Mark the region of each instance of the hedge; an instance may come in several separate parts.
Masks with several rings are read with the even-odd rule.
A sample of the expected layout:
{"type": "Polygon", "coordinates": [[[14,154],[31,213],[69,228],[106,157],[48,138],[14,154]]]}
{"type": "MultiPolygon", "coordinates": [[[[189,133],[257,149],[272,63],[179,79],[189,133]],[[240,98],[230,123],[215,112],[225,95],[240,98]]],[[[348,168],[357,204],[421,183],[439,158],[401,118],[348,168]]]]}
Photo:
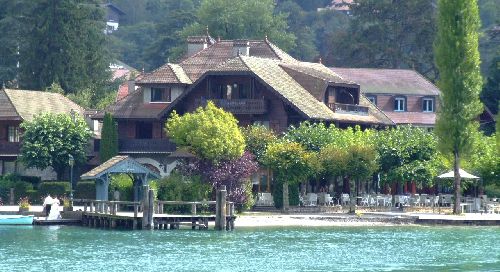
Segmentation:
{"type": "Polygon", "coordinates": [[[52,196],[56,196],[61,197],[64,195],[68,196],[69,194],[70,189],[70,185],[68,181],[51,181],[49,182],[47,181],[40,184],[38,192],[41,197],[43,197],[49,194],[52,196]]]}
{"type": "Polygon", "coordinates": [[[79,199],[95,199],[96,195],[96,188],[95,181],[79,181],[77,184],[74,194],[74,198],[79,199]]]}
{"type": "MultiPolygon", "coordinates": [[[[299,193],[299,186],[297,185],[290,185],[288,186],[289,196],[289,205],[292,206],[297,206],[300,204],[299,193]]],[[[276,208],[281,209],[283,206],[283,192],[282,188],[283,188],[282,184],[275,184],[274,188],[273,189],[273,198],[275,205],[276,208]]]]}
{"type": "Polygon", "coordinates": [[[3,176],[0,176],[0,198],[2,198],[4,204],[9,204],[10,196],[10,188],[14,188],[14,199],[17,204],[18,199],[22,197],[28,196],[27,191],[33,190],[33,186],[31,183],[21,180],[19,176],[15,175],[7,175],[3,176]]]}

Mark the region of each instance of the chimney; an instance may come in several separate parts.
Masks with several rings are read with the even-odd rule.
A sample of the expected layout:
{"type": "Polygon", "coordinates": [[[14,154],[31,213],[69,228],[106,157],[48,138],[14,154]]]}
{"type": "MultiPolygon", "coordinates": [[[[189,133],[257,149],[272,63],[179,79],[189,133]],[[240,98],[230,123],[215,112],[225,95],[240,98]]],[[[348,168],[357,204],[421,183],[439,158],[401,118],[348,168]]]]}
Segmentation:
{"type": "Polygon", "coordinates": [[[135,80],[132,79],[127,81],[127,85],[128,93],[126,94],[129,94],[135,91],[135,80]]]}
{"type": "Polygon", "coordinates": [[[187,39],[188,46],[187,53],[187,57],[189,57],[204,49],[208,48],[208,38],[205,36],[189,36],[187,39]]]}
{"type": "Polygon", "coordinates": [[[249,42],[248,40],[234,40],[233,43],[233,57],[241,55],[248,56],[249,56],[249,51],[250,47],[249,42]]]}

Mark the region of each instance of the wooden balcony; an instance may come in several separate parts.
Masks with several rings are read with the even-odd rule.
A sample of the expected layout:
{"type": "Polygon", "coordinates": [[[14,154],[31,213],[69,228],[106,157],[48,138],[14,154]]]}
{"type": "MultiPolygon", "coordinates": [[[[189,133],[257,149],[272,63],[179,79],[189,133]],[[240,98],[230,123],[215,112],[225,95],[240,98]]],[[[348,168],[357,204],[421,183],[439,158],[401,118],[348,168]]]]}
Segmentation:
{"type": "Polygon", "coordinates": [[[168,139],[119,139],[119,153],[125,154],[140,153],[168,153],[175,152],[176,148],[175,144],[168,139]]]}
{"type": "Polygon", "coordinates": [[[357,105],[351,104],[331,103],[327,104],[330,109],[336,113],[349,114],[368,115],[369,107],[357,105]]]}
{"type": "MultiPolygon", "coordinates": [[[[266,100],[262,99],[210,99],[216,106],[234,114],[263,114],[267,112],[267,105],[266,100]]],[[[197,99],[195,101],[196,107],[202,106],[206,106],[208,99],[197,99]]]]}
{"type": "Polygon", "coordinates": [[[20,142],[0,142],[0,156],[17,156],[19,153],[20,155],[20,142]]]}

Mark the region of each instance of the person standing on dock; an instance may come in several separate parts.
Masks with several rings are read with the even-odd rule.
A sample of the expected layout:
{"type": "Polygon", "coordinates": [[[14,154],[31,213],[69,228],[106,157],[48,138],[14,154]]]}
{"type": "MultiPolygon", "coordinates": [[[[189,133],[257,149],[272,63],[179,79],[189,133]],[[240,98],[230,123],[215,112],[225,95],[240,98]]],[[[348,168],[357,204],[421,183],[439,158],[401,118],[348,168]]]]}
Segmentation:
{"type": "Polygon", "coordinates": [[[51,198],[50,194],[47,194],[47,196],[44,200],[43,205],[45,212],[47,218],[49,214],[51,209],[52,204],[54,200],[51,198]]]}

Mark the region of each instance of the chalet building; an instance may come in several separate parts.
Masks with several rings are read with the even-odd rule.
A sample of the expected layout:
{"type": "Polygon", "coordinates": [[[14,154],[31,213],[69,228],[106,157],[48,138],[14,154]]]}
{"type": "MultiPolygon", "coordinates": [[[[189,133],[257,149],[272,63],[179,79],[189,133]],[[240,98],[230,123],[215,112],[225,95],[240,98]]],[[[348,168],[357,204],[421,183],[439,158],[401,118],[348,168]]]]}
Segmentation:
{"type": "Polygon", "coordinates": [[[106,28],[104,32],[106,34],[110,34],[117,30],[119,26],[119,21],[121,16],[125,15],[125,13],[115,5],[111,3],[107,3],[100,5],[105,8],[106,14],[105,16],[106,20],[106,28]]]}
{"type": "MultiPolygon", "coordinates": [[[[119,153],[131,156],[138,161],[154,168],[162,175],[168,175],[175,165],[175,159],[168,156],[176,149],[165,134],[164,124],[173,109],[182,114],[189,112],[210,101],[234,114],[242,126],[253,124],[262,124],[278,132],[284,132],[288,126],[307,120],[332,123],[340,127],[359,125],[365,127],[392,126],[393,122],[361,93],[358,83],[342,78],[320,63],[309,63],[296,60],[267,40],[215,40],[208,36],[189,37],[187,55],[178,63],[167,63],[151,73],[145,74],[136,83],[139,88],[105,110],[114,115],[118,123],[119,137],[119,153]]],[[[101,120],[104,113],[99,113],[93,117],[101,120]]]]}
{"type": "Polygon", "coordinates": [[[379,108],[396,124],[409,124],[420,127],[431,129],[435,126],[436,118],[436,112],[438,105],[440,92],[437,87],[414,70],[394,69],[345,68],[330,68],[333,72],[341,76],[345,79],[356,82],[360,85],[361,91],[367,98],[379,108]]]}
{"type": "Polygon", "coordinates": [[[31,121],[36,115],[48,112],[55,113],[64,113],[71,114],[72,111],[77,114],[84,116],[84,109],[67,98],[60,94],[38,91],[17,90],[9,89],[0,89],[0,175],[11,173],[15,173],[27,176],[38,176],[45,180],[56,180],[56,173],[50,168],[42,171],[37,169],[25,168],[18,160],[20,153],[20,146],[22,142],[22,134],[20,130],[20,124],[24,121],[31,121]]]}

